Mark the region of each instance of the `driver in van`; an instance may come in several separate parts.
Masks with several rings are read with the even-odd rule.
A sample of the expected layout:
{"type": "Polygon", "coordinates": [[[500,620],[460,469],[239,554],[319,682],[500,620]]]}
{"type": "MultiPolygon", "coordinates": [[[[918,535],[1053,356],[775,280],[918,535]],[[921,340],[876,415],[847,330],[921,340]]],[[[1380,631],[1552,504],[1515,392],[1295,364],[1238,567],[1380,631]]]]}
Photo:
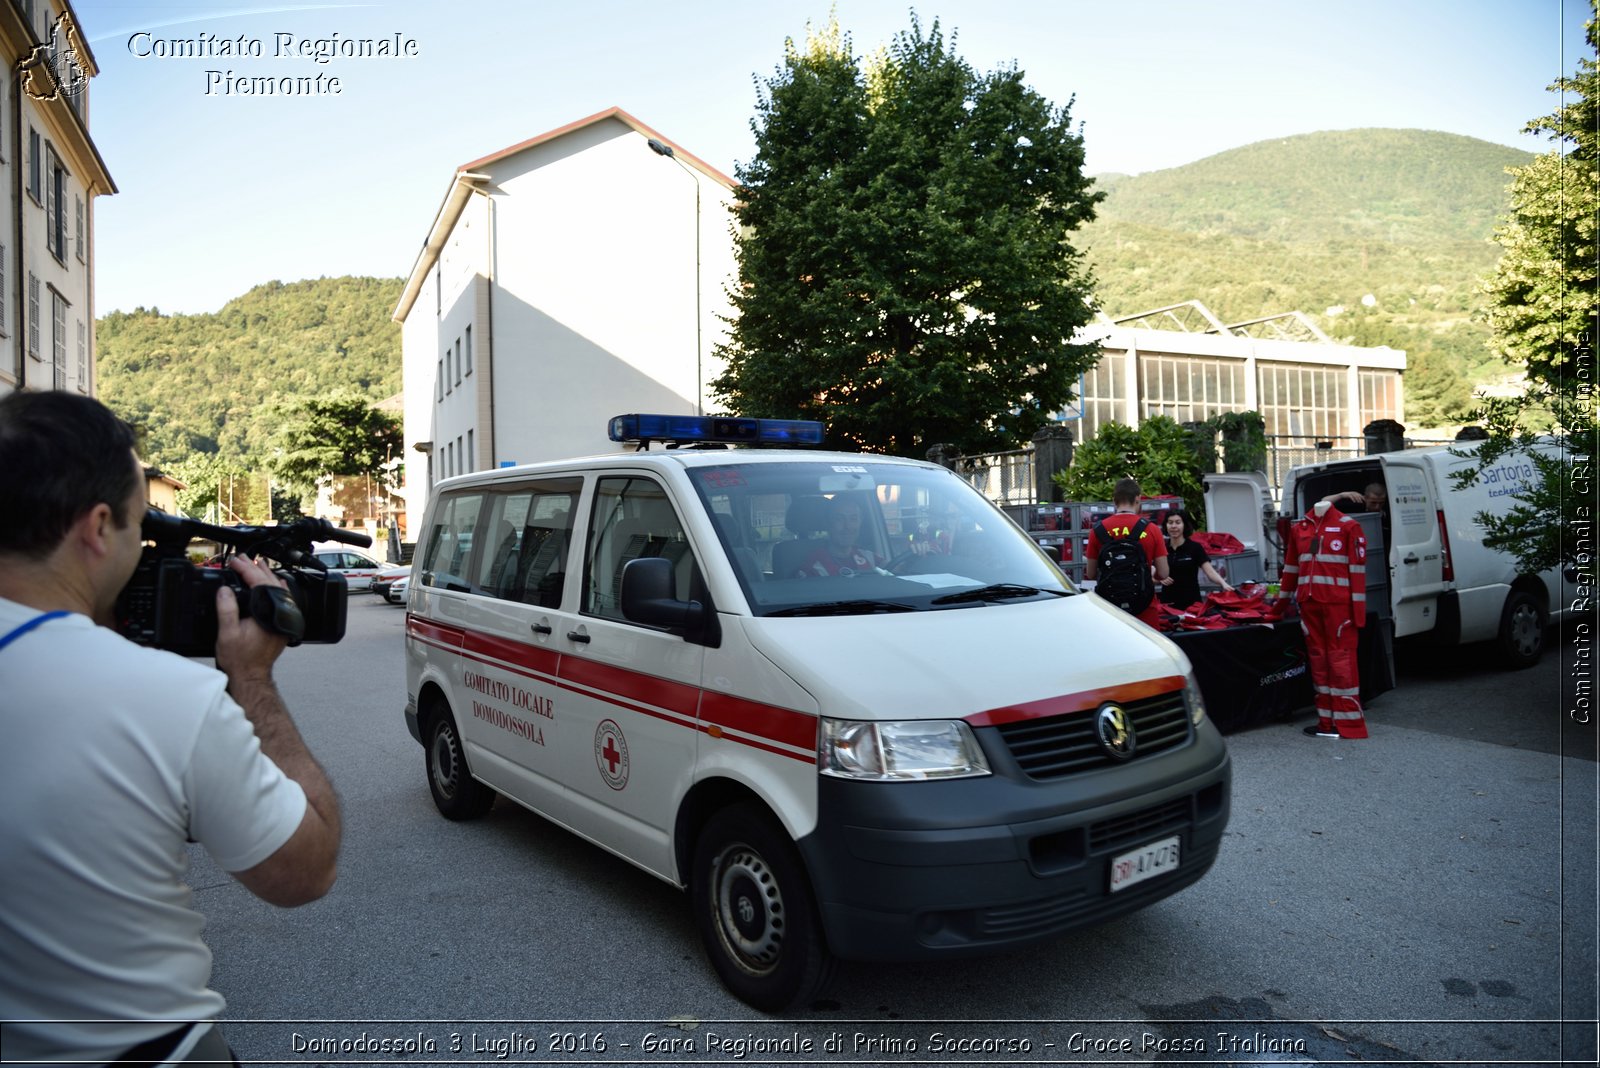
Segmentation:
{"type": "Polygon", "coordinates": [[[795,577],[846,576],[881,568],[884,562],[879,555],[858,545],[862,521],[862,509],[858,502],[841,497],[830,499],[827,515],[828,538],[802,561],[795,577]]]}

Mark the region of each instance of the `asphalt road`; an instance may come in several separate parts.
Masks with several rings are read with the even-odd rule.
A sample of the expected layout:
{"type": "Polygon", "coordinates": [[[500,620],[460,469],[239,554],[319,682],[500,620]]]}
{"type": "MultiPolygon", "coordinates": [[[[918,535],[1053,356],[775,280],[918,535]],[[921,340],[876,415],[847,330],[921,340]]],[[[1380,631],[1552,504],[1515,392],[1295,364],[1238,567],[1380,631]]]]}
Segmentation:
{"type": "Polygon", "coordinates": [[[258,902],[196,850],[191,875],[216,961],[213,983],[229,1000],[223,1029],[242,1061],[283,1063],[989,1063],[1346,1061],[1499,1062],[1595,1057],[1595,1026],[1559,1022],[1595,1018],[1595,727],[1570,724],[1562,690],[1569,664],[1552,654],[1531,671],[1500,673],[1478,649],[1440,656],[1402,649],[1400,687],[1371,703],[1367,742],[1320,741],[1300,733],[1311,714],[1228,736],[1235,767],[1233,818],[1215,869],[1197,885],[1143,912],[1010,956],[929,966],[845,965],[830,992],[806,1011],[780,1021],[752,1011],[723,990],[704,960],[681,893],[502,799],[483,821],[454,825],[436,814],[425,783],[422,752],[403,727],[402,609],[356,594],[344,643],[286,652],[277,675],[302,731],[340,789],[346,818],[340,881],[324,901],[285,911],[258,902]]]}

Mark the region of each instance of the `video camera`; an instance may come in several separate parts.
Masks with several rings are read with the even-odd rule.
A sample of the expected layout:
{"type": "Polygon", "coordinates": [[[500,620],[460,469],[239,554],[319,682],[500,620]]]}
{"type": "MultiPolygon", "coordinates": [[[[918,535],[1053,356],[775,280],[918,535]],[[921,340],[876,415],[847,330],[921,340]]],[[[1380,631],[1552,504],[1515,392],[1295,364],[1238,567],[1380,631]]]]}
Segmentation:
{"type": "Polygon", "coordinates": [[[364,547],[371,545],[371,537],[335,528],[324,519],[305,518],[283,526],[216,526],[150,509],[140,525],[145,546],[135,572],[118,597],[115,611],[118,631],[131,641],[189,656],[214,656],[217,633],[216,595],[219,588],[226,585],[237,593],[241,618],[248,615],[265,628],[289,638],[291,646],[302,642],[337,643],[345,634],[348,589],[343,575],[329,572],[311,553],[315,541],[332,541],[364,547]],[[223,558],[236,552],[277,562],[275,571],[288,590],[264,586],[251,588],[227,565],[198,567],[187,558],[188,543],[197,538],[215,541],[223,550],[223,558]]]}

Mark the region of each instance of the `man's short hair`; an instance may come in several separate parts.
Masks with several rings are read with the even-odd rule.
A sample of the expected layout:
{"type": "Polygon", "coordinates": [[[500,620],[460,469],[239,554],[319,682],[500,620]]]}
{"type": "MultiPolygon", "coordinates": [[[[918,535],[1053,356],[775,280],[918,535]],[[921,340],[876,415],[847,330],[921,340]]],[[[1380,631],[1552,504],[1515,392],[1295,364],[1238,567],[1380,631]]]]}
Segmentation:
{"type": "Polygon", "coordinates": [[[1368,483],[1362,495],[1372,495],[1385,500],[1387,496],[1386,486],[1380,482],[1368,483]]]}
{"type": "Polygon", "coordinates": [[[1137,504],[1142,494],[1139,483],[1133,478],[1123,478],[1116,483],[1113,492],[1113,504],[1137,504]]]}
{"type": "Polygon", "coordinates": [[[114,522],[121,528],[131,521],[142,522],[143,516],[129,516],[127,503],[142,476],[132,458],[137,437],[131,427],[96,399],[65,391],[16,391],[0,399],[0,516],[0,552],[42,558],[54,550],[77,519],[101,502],[110,506],[114,522]]]}

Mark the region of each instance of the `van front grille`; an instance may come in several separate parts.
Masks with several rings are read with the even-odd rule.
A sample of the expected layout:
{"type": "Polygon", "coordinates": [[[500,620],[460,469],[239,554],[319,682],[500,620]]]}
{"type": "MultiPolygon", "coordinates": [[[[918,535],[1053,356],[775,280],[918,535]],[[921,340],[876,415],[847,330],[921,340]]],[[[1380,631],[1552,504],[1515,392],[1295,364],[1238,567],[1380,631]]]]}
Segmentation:
{"type": "MultiPolygon", "coordinates": [[[[1099,745],[1093,708],[1057,716],[1002,725],[996,728],[1021,770],[1034,780],[1049,781],[1117,762],[1099,745]]],[[[1183,692],[1179,690],[1145,699],[1121,703],[1130,718],[1137,744],[1132,760],[1137,760],[1181,746],[1191,740],[1191,725],[1183,692]]]]}

